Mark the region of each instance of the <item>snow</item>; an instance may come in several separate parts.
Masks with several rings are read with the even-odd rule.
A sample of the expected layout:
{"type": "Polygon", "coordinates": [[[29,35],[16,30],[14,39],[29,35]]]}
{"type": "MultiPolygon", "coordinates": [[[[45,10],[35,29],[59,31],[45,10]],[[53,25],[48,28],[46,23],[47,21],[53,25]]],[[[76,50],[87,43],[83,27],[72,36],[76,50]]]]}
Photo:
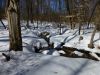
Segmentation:
{"type": "Polygon", "coordinates": [[[59,52],[58,51],[54,51],[52,55],[55,56],[60,56],[59,52]]]}
{"type": "MultiPolygon", "coordinates": [[[[46,37],[50,36],[48,37],[50,37],[50,42],[53,42],[54,43],[54,47],[58,47],[61,42],[63,42],[66,44],[63,46],[71,47],[79,49],[83,49],[94,52],[99,52],[100,54],[100,50],[98,48],[100,42],[100,38],[98,37],[100,37],[100,33],[98,31],[96,34],[94,40],[94,44],[95,48],[93,49],[88,48],[88,46],[91,36],[92,33],[90,33],[94,30],[91,29],[87,30],[89,29],[82,30],[81,33],[85,32],[83,33],[85,34],[78,35],[78,29],[74,29],[74,30],[63,28],[64,33],[61,35],[59,35],[58,30],[59,32],[59,28],[54,28],[53,25],[54,23],[43,22],[41,26],[41,24],[38,25],[40,27],[37,29],[22,29],[23,45],[24,47],[24,45],[28,45],[29,48],[29,45],[31,50],[34,50],[32,49],[34,45],[35,46],[39,46],[41,43],[42,47],[47,47],[48,45],[46,41],[42,38],[38,37],[38,35],[42,32],[48,32],[51,34],[46,37]],[[82,36],[83,36],[83,40],[79,41],[79,37],[82,36]],[[49,27],[50,28],[45,28],[45,27],[49,27]]],[[[0,28],[0,46],[1,50],[9,50],[9,34],[8,30],[7,30],[0,28]]],[[[30,21],[29,23],[31,27],[37,26],[37,23],[35,21],[34,26],[33,25],[30,21]]],[[[7,20],[3,20],[3,22],[6,26],[8,25],[7,20]]],[[[21,21],[21,23],[24,27],[26,24],[26,22],[25,21],[21,21]]],[[[0,26],[2,26],[1,23],[0,26]]]]}
{"type": "Polygon", "coordinates": [[[10,61],[8,62],[6,62],[2,59],[4,58],[0,59],[1,60],[3,61],[0,61],[0,75],[98,75],[100,68],[98,67],[100,63],[100,62],[95,61],[87,59],[79,58],[67,58],[58,56],[44,55],[40,54],[36,54],[20,52],[15,53],[11,52],[14,53],[10,56],[12,57],[10,61]]]}
{"type": "Polygon", "coordinates": [[[61,50],[57,52],[60,52],[58,53],[64,54],[66,53],[62,50],[61,50]]]}
{"type": "MultiPolygon", "coordinates": [[[[35,65],[35,63],[39,62],[37,60],[39,57],[40,56],[36,57],[35,53],[34,55],[29,53],[29,54],[24,53],[20,55],[18,53],[10,56],[12,57],[11,60],[8,62],[0,61],[0,74],[3,75],[19,75],[23,72],[28,70],[29,69],[34,67],[32,65],[36,66],[35,65]],[[17,56],[17,54],[18,54],[18,55],[17,56]]],[[[23,75],[24,75],[24,74],[23,73],[23,75]]]]}
{"type": "Polygon", "coordinates": [[[100,54],[100,49],[96,48],[99,46],[100,46],[100,40],[99,36],[100,36],[99,32],[97,32],[94,38],[94,44],[95,48],[93,49],[88,48],[88,45],[90,41],[91,36],[92,32],[90,33],[89,31],[92,31],[90,30],[86,30],[89,32],[85,32],[84,34],[80,35],[78,35],[77,30],[70,30],[66,31],[63,35],[58,35],[51,37],[51,39],[50,40],[54,42],[54,46],[56,47],[62,42],[64,42],[66,44],[63,46],[67,47],[71,47],[79,49],[82,49],[94,52],[99,52],[100,54]],[[83,36],[83,41],[82,39],[79,43],[79,37],[82,36],[83,36]]]}
{"type": "Polygon", "coordinates": [[[74,53],[80,56],[84,55],[83,54],[83,53],[76,51],[74,51],[74,53]]]}
{"type": "Polygon", "coordinates": [[[49,52],[49,51],[50,50],[46,50],[41,53],[46,54],[49,52]]]}
{"type": "MultiPolygon", "coordinates": [[[[65,28],[63,28],[63,32],[60,36],[58,32],[59,30],[59,28],[55,28],[53,27],[53,23],[43,23],[41,26],[40,24],[38,29],[34,29],[34,27],[31,28],[33,29],[26,29],[22,27],[22,34],[23,46],[23,50],[22,52],[18,51],[19,52],[13,52],[15,51],[8,52],[9,48],[9,34],[8,30],[0,28],[0,75],[98,75],[100,72],[100,66],[99,68],[100,62],[95,61],[93,60],[82,58],[75,58],[61,57],[60,54],[64,54],[66,53],[62,50],[58,51],[54,49],[49,49],[45,50],[40,53],[35,53],[34,50],[34,46],[40,47],[38,46],[42,45],[42,47],[47,47],[48,45],[46,41],[38,36],[41,32],[49,32],[50,34],[50,42],[52,42],[54,43],[54,47],[56,47],[62,42],[66,43],[64,45],[64,46],[69,47],[71,47],[79,49],[84,49],[92,52],[89,54],[91,55],[99,60],[100,60],[100,56],[99,58],[94,52],[96,52],[100,53],[100,49],[98,49],[98,47],[100,44],[99,32],[97,32],[95,36],[94,41],[95,48],[93,49],[88,48],[87,46],[89,43],[91,37],[92,31],[91,29],[87,30],[85,30],[84,29],[84,34],[78,35],[78,29],[72,30],[65,28]],[[7,53],[5,54],[10,55],[11,59],[9,62],[5,61],[5,57],[1,55],[3,54],[1,53],[7,53]],[[82,36],[83,36],[83,41],[82,39],[79,43],[79,37],[82,36]]],[[[83,55],[84,54],[77,51],[74,51],[74,53],[80,56],[81,56],[83,55]]],[[[3,20],[4,24],[7,25],[8,25],[7,21],[5,20],[3,20]]],[[[27,24],[24,22],[22,22],[21,25],[24,26],[27,24]]],[[[34,24],[35,28],[37,25],[35,22],[34,24]]],[[[30,26],[32,26],[34,25],[30,23],[30,26]]],[[[81,32],[82,34],[83,32],[83,31],[81,32]]]]}

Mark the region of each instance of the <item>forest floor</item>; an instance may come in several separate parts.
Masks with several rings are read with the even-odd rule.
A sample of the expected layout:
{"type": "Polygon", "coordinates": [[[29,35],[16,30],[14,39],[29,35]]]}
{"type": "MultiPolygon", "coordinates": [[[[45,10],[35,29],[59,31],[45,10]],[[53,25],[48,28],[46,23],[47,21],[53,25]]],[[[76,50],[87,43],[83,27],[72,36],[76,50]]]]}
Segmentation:
{"type": "MultiPolygon", "coordinates": [[[[94,41],[95,48],[92,49],[88,48],[88,46],[91,36],[93,29],[84,29],[84,32],[82,29],[81,35],[78,35],[78,29],[76,29],[72,30],[66,27],[62,28],[62,33],[63,34],[59,35],[59,28],[53,27],[53,23],[49,23],[41,25],[40,24],[38,29],[33,26],[36,26],[36,22],[34,25],[30,23],[31,28],[29,29],[25,28],[25,24],[27,24],[23,22],[22,24],[21,22],[22,28],[23,48],[23,52],[12,52],[14,51],[8,52],[9,48],[9,34],[8,30],[4,29],[3,29],[2,25],[0,25],[1,29],[0,27],[0,75],[95,75],[99,74],[99,72],[100,68],[98,67],[100,63],[100,62],[95,61],[93,60],[81,58],[76,58],[62,57],[61,58],[60,53],[64,54],[66,53],[62,50],[58,51],[56,50],[52,50],[50,49],[44,50],[40,53],[35,53],[34,50],[34,46],[35,46],[39,47],[41,42],[42,47],[48,47],[46,40],[38,36],[38,35],[43,32],[47,32],[51,33],[47,36],[49,37],[50,35],[50,42],[53,42],[55,48],[58,47],[62,42],[66,43],[62,46],[69,47],[71,47],[79,49],[83,49],[89,51],[90,51],[93,53],[95,52],[100,53],[100,49],[98,49],[98,46],[100,46],[100,38],[99,38],[100,33],[98,31],[95,36],[94,41]],[[11,60],[8,62],[6,62],[4,57],[2,55],[3,52],[8,54],[11,56],[11,60]],[[79,37],[82,36],[83,38],[83,40],[79,41],[79,37]],[[51,56],[52,55],[54,56],[51,56]]],[[[75,54],[82,55],[82,53],[75,51],[74,52],[75,54]]],[[[7,23],[8,22],[4,21],[5,25],[7,25],[7,23]]],[[[98,58],[100,59],[99,56],[98,58]]]]}

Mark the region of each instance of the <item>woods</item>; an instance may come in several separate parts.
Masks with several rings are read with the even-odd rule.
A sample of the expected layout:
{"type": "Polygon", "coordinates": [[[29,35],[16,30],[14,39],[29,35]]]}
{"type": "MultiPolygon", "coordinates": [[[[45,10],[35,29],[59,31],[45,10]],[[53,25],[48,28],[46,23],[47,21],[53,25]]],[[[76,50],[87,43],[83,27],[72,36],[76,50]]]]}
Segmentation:
{"type": "Polygon", "coordinates": [[[61,36],[62,32],[62,24],[64,24],[65,23],[68,28],[69,25],[71,30],[72,29],[78,28],[78,34],[80,35],[84,34],[84,27],[87,26],[88,29],[90,27],[90,23],[94,23],[95,25],[93,26],[95,26],[91,36],[90,43],[88,45],[89,48],[94,48],[94,42],[93,42],[95,35],[96,31],[100,32],[100,28],[99,21],[100,21],[99,16],[98,18],[100,12],[99,10],[100,6],[100,2],[99,0],[95,1],[95,3],[93,7],[91,8],[90,9],[92,1],[88,0],[79,0],[81,1],[73,0],[66,0],[60,1],[62,0],[56,0],[54,1],[55,5],[51,5],[52,0],[48,0],[48,2],[41,0],[22,0],[24,1],[18,0],[7,0],[6,3],[6,7],[0,11],[2,16],[0,16],[1,18],[1,20],[0,20],[4,27],[5,29],[6,27],[2,21],[2,18],[7,18],[9,27],[9,33],[10,43],[9,50],[20,51],[22,51],[22,43],[21,26],[21,20],[25,20],[27,22],[26,27],[30,29],[30,22],[33,23],[33,27],[34,26],[34,22],[37,22],[37,27],[38,29],[40,22],[42,26],[42,23],[47,21],[48,22],[52,22],[56,23],[56,24],[59,28],[59,33],[61,36]],[[3,14],[5,8],[5,14],[3,14]],[[82,32],[83,30],[83,33],[80,32],[82,32]],[[92,10],[92,14],[91,12],[92,10]],[[4,16],[6,17],[3,17],[4,16]]]}
{"type": "Polygon", "coordinates": [[[99,69],[100,61],[100,0],[0,0],[0,75],[98,75],[100,72],[100,67],[99,69]]]}
{"type": "MultiPolygon", "coordinates": [[[[51,38],[55,35],[63,36],[64,32],[65,32],[66,34],[67,28],[70,32],[72,30],[73,32],[76,28],[78,30],[70,36],[70,35],[65,37],[67,38],[62,38],[62,40],[58,46],[54,48],[54,46],[53,45],[54,50],[55,48],[58,49],[63,46],[67,44],[65,43],[69,43],[65,41],[70,37],[73,37],[67,41],[69,41],[72,40],[77,37],[80,45],[82,40],[83,41],[84,40],[84,36],[89,29],[89,32],[92,27],[91,35],[89,35],[90,39],[87,41],[89,41],[86,46],[91,49],[95,49],[95,39],[97,32],[98,34],[100,33],[100,17],[99,19],[100,13],[100,0],[93,1],[89,0],[57,0],[53,1],[49,0],[45,1],[47,0],[7,0],[5,1],[3,2],[2,0],[1,4],[0,17],[0,21],[4,28],[9,30],[9,42],[10,40],[9,47],[9,51],[23,51],[23,43],[22,38],[23,40],[22,28],[24,24],[25,30],[32,30],[32,28],[33,26],[34,30],[38,31],[36,33],[34,31],[31,33],[35,33],[38,37],[42,38],[43,39],[47,42],[48,46],[48,47],[43,48],[45,47],[40,46],[39,49],[36,47],[38,46],[33,46],[34,48],[40,51],[44,49],[49,49],[51,45],[52,44],[56,44],[55,42],[51,42],[51,38]],[[58,31],[54,34],[50,34],[52,33],[44,30],[49,30],[46,28],[49,28],[52,27],[56,29],[58,31]],[[3,19],[7,19],[8,23],[8,28],[3,21],[3,19]],[[38,33],[42,28],[44,28],[43,31],[38,33]],[[63,42],[63,45],[58,48],[57,47],[62,44],[63,42]],[[52,24],[52,26],[49,25],[52,24]],[[49,35],[44,35],[47,34],[49,35]],[[74,37],[71,36],[73,35],[74,37]],[[46,27],[45,25],[46,23],[46,27]],[[64,30],[65,28],[66,30],[64,30]],[[78,35],[77,33],[78,31],[78,35]]],[[[100,47],[98,43],[98,50],[99,48],[100,47]]],[[[100,39],[99,37],[100,35],[97,38],[100,39]]],[[[72,44],[76,43],[78,42],[75,42],[72,44]]]]}

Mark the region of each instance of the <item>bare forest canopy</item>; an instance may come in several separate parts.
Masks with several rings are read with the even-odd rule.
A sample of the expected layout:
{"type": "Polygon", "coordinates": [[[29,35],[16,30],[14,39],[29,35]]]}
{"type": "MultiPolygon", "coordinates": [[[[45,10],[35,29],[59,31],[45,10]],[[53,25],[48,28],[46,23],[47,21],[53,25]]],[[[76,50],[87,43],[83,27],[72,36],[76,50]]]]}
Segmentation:
{"type": "MultiPolygon", "coordinates": [[[[78,16],[82,16],[79,18],[82,18],[82,21],[88,21],[86,20],[90,18],[92,13],[95,10],[93,10],[97,1],[100,1],[98,0],[20,0],[20,11],[21,19],[25,19],[24,20],[28,18],[28,16],[30,20],[32,18],[34,20],[53,21],[58,22],[69,21],[69,18],[71,18],[71,21],[77,22],[78,20],[78,16]],[[86,17],[87,15],[87,19],[86,17]],[[71,17],[68,17],[69,16],[71,17]]],[[[0,18],[5,18],[6,16],[6,12],[5,14],[6,8],[6,1],[8,0],[0,0],[0,18]]]]}

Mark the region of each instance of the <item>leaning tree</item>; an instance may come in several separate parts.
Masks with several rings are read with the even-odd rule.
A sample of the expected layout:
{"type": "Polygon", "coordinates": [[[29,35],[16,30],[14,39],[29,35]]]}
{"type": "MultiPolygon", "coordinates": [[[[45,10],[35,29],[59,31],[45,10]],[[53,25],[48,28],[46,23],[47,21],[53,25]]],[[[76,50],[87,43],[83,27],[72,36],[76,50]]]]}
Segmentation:
{"type": "Polygon", "coordinates": [[[99,31],[100,33],[100,0],[98,0],[95,5],[95,9],[92,11],[96,11],[94,12],[95,14],[94,19],[95,27],[91,36],[90,43],[88,45],[89,48],[94,48],[94,43],[93,45],[94,40],[93,42],[94,38],[94,37],[96,33],[96,31],[99,31]]]}
{"type": "Polygon", "coordinates": [[[19,2],[20,4],[20,0],[7,0],[7,16],[9,28],[9,32],[10,44],[10,50],[18,51],[22,51],[22,41],[21,32],[20,19],[20,6],[19,2]]]}

